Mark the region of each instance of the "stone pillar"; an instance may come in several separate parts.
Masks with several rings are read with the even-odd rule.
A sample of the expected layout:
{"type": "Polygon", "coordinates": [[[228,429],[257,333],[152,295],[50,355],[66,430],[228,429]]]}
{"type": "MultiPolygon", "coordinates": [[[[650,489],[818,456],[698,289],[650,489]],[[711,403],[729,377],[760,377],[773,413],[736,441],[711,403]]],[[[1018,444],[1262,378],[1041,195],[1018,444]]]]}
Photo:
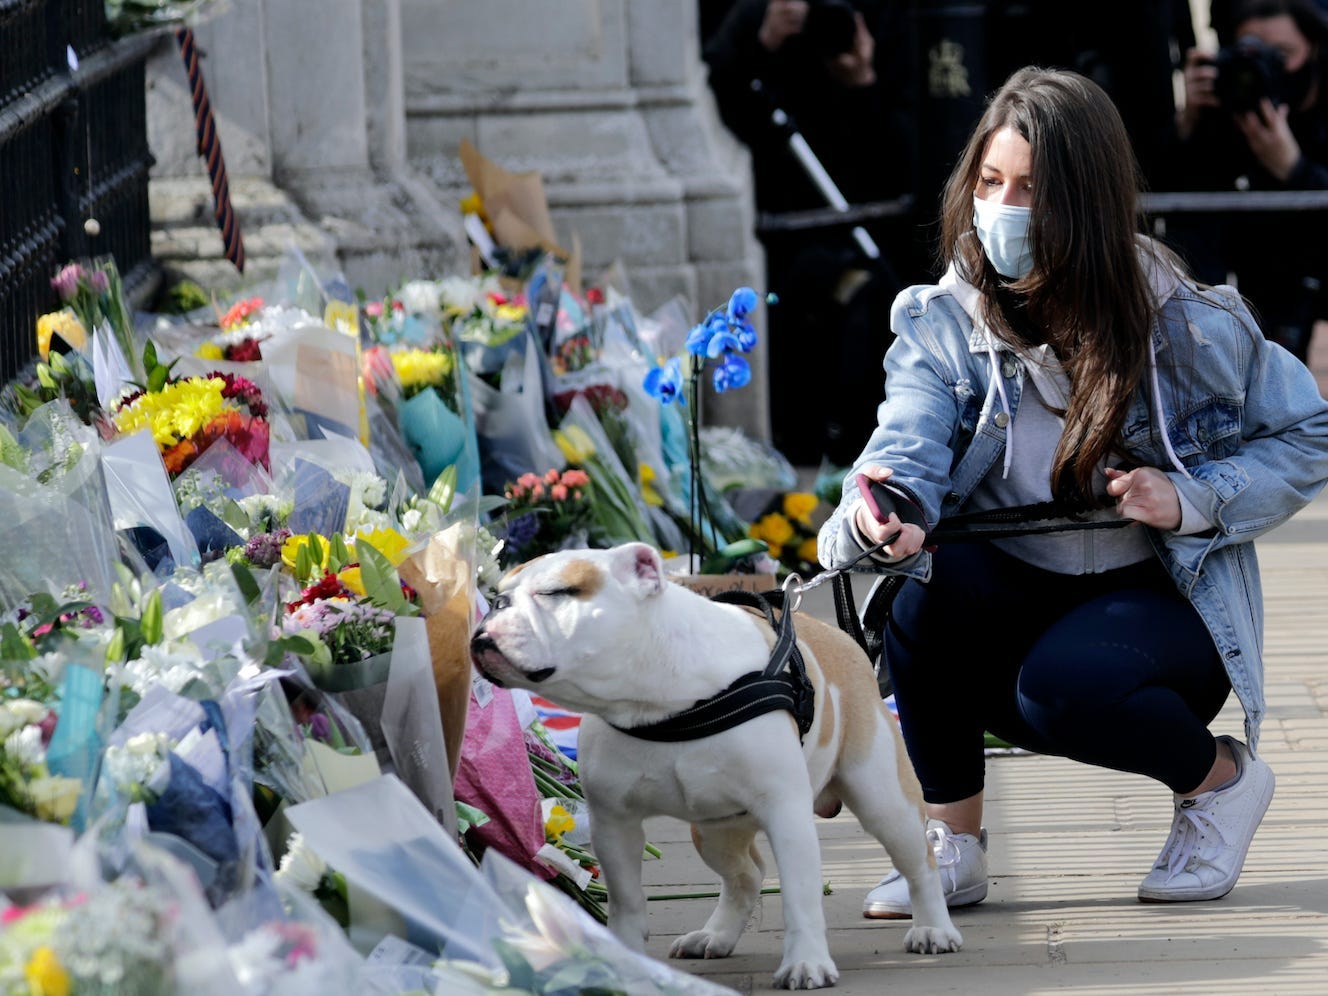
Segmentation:
{"type": "MultiPolygon", "coordinates": [[[[462,263],[465,242],[457,210],[446,208],[406,161],[400,61],[400,20],[397,0],[322,0],[304,5],[285,0],[250,0],[232,5],[197,29],[204,67],[253,272],[250,279],[271,275],[292,240],[315,264],[339,266],[350,285],[375,295],[409,277],[443,272],[462,263]]],[[[163,245],[165,250],[194,248],[206,256],[210,192],[174,181],[204,175],[193,149],[192,111],[178,54],[162,51],[150,66],[150,142],[158,161],[153,173],[163,216],[165,198],[195,192],[195,226],[184,246],[163,245]]],[[[239,277],[222,266],[213,278],[235,284],[239,277]]]]}
{"type": "MultiPolygon", "coordinates": [[[[747,153],[718,122],[699,57],[694,0],[569,0],[552,6],[544,0],[400,0],[408,159],[441,188],[462,196],[469,187],[456,152],[466,138],[482,153],[512,171],[536,170],[542,175],[559,242],[569,246],[573,232],[579,237],[588,276],[616,262],[626,271],[634,301],[647,312],[682,294],[693,317],[726,300],[733,287],[745,284],[763,291],[763,260],[753,233],[754,210],[747,153]]],[[[739,426],[758,439],[769,439],[764,345],[753,354],[754,384],[740,392],[706,399],[705,421],[739,426]]]]}

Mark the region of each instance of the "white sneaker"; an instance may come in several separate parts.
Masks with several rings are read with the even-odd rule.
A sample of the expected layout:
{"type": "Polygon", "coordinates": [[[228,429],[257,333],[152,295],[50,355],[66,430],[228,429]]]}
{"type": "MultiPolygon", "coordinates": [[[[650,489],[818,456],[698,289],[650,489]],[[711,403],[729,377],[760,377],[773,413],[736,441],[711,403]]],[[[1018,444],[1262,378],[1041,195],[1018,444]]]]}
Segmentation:
{"type": "Polygon", "coordinates": [[[1209,900],[1223,897],[1235,886],[1252,839],[1272,799],[1276,779],[1266,762],[1253,757],[1244,744],[1230,737],[1218,737],[1229,746],[1237,766],[1237,778],[1227,785],[1189,799],[1175,798],[1175,813],[1169,837],[1151,871],[1138,888],[1138,899],[1148,902],[1175,902],[1209,900]]]}
{"type": "MultiPolygon", "coordinates": [[[[933,848],[947,906],[951,908],[970,906],[980,902],[986,897],[988,889],[987,868],[987,830],[983,828],[979,836],[953,833],[945,822],[938,819],[928,819],[926,827],[926,835],[933,848]]],[[[912,912],[908,883],[898,871],[893,871],[878,883],[867,895],[864,902],[864,916],[868,918],[885,919],[911,918],[912,912]]]]}

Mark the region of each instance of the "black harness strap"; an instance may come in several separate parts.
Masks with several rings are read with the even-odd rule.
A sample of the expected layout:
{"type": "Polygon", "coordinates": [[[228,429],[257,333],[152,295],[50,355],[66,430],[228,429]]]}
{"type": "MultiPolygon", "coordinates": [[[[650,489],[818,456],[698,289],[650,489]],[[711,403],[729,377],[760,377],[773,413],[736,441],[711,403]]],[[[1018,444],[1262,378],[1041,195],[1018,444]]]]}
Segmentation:
{"type": "Polygon", "coordinates": [[[772,602],[782,602],[782,590],[763,594],[734,590],[715,594],[711,600],[761,609],[776,635],[769,662],[763,672],[751,672],[740,677],[721,692],[663,720],[640,726],[614,728],[633,737],[658,742],[676,742],[697,739],[724,731],[768,712],[782,709],[791,713],[798,725],[800,739],[810,729],[814,715],[814,692],[798,647],[790,612],[786,606],[777,622],[772,602]]]}

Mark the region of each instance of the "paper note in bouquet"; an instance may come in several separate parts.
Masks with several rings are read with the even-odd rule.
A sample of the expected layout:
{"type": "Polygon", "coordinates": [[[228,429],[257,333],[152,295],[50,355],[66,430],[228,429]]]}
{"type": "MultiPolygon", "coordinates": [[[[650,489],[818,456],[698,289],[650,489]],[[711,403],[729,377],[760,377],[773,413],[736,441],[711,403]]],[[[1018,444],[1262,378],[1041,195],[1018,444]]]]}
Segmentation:
{"type": "Polygon", "coordinates": [[[323,434],[319,428],[325,425],[340,435],[358,438],[360,402],[357,343],[354,338],[330,329],[309,327],[290,330],[263,343],[263,356],[273,384],[281,398],[292,411],[292,423],[298,415],[305,415],[306,430],[302,438],[321,438],[323,434]]]}

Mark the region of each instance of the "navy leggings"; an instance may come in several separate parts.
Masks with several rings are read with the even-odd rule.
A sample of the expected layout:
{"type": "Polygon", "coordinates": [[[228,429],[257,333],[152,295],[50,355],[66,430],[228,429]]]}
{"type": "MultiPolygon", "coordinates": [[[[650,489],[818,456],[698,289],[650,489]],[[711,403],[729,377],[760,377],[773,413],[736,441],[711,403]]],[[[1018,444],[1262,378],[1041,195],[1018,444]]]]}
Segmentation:
{"type": "Polygon", "coordinates": [[[979,541],[943,545],[934,555],[931,581],[908,580],[898,591],[885,630],[884,657],[892,680],[905,743],[929,804],[956,802],[981,792],[984,782],[984,731],[1025,749],[1152,777],[1179,793],[1191,792],[1205,779],[1216,757],[1215,741],[1208,728],[1231,692],[1229,680],[1205,624],[1154,559],[1102,574],[1070,576],[1043,571],[979,541]]]}

